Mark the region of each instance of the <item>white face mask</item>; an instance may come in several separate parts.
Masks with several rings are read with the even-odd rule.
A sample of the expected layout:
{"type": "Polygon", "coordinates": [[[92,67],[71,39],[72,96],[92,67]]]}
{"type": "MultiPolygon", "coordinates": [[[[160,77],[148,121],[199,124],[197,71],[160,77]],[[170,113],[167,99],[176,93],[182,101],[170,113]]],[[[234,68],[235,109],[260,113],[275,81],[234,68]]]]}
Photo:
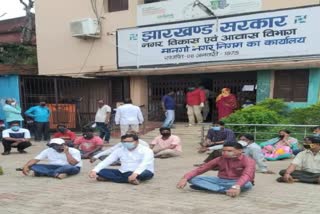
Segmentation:
{"type": "Polygon", "coordinates": [[[244,147],[245,147],[249,144],[245,141],[241,140],[237,142],[242,145],[244,147]]]}
{"type": "Polygon", "coordinates": [[[14,106],[16,105],[16,102],[12,102],[11,105],[14,106]]]}

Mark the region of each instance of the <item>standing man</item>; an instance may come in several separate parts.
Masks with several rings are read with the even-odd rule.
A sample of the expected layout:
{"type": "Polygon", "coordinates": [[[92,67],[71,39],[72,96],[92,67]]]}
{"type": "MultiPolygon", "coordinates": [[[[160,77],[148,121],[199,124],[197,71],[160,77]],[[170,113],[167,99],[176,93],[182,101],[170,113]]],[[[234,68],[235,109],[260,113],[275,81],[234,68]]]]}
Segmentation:
{"type": "Polygon", "coordinates": [[[50,148],[45,149],[38,155],[33,159],[32,159],[25,164],[22,171],[24,175],[29,175],[30,170],[34,171],[30,174],[37,177],[42,176],[46,176],[61,179],[65,178],[70,175],[74,175],[79,173],[82,166],[81,158],[80,153],[77,149],[67,147],[64,140],[59,138],[54,138],[50,140],[48,145],[50,148]],[[36,164],[42,160],[48,160],[49,164],[36,164]]]}
{"type": "Polygon", "coordinates": [[[125,135],[127,131],[132,130],[136,132],[139,132],[139,124],[142,124],[144,120],[143,117],[141,110],[139,107],[132,104],[132,100],[130,98],[126,98],[123,105],[119,106],[116,111],[115,120],[115,124],[120,125],[121,135],[121,136],[125,135]]]}
{"type": "Polygon", "coordinates": [[[50,109],[46,106],[46,102],[42,100],[38,106],[34,106],[28,109],[25,113],[28,116],[32,118],[35,122],[35,141],[40,141],[42,140],[42,136],[44,141],[48,141],[50,139],[49,128],[50,109]]]}
{"type": "Polygon", "coordinates": [[[243,150],[242,145],[235,142],[231,142],[224,144],[223,149],[222,156],[210,161],[202,166],[191,171],[184,175],[177,185],[177,188],[184,188],[188,181],[191,185],[191,188],[199,190],[205,190],[219,193],[223,193],[231,197],[237,197],[241,192],[249,190],[252,188],[254,182],[255,172],[255,161],[248,157],[242,154],[243,150]],[[197,176],[217,167],[219,168],[218,177],[210,176],[197,176]]]}
{"type": "Polygon", "coordinates": [[[197,87],[189,87],[186,96],[186,101],[187,113],[189,122],[188,126],[191,126],[196,124],[195,122],[195,118],[198,124],[203,122],[203,118],[201,112],[202,108],[204,107],[204,103],[206,99],[205,94],[205,92],[201,89],[197,87]]]}
{"type": "Polygon", "coordinates": [[[162,108],[165,113],[165,117],[166,117],[164,122],[162,126],[162,127],[171,128],[174,122],[175,118],[175,101],[174,96],[175,92],[174,91],[170,91],[167,95],[163,96],[162,101],[162,108]]]}
{"type": "Polygon", "coordinates": [[[3,105],[3,109],[5,116],[5,122],[7,127],[9,127],[9,123],[15,121],[19,121],[19,126],[22,126],[22,121],[24,120],[21,114],[21,109],[13,99],[9,98],[7,99],[6,99],[4,107],[3,105]]]}
{"type": "Polygon", "coordinates": [[[103,103],[105,102],[101,99],[99,100],[98,101],[98,109],[95,116],[95,121],[96,125],[100,132],[100,138],[104,140],[104,142],[102,143],[108,144],[110,139],[110,131],[108,127],[109,122],[110,124],[111,111],[111,107],[103,103]]]}
{"type": "Polygon", "coordinates": [[[9,155],[12,147],[16,147],[19,153],[26,153],[25,149],[31,146],[30,139],[30,134],[29,130],[22,128],[20,128],[20,122],[18,121],[12,121],[10,124],[10,128],[2,131],[3,138],[2,141],[4,149],[4,151],[1,155],[9,155]]]}
{"type": "Polygon", "coordinates": [[[139,145],[139,139],[137,135],[131,134],[126,134],[121,137],[121,142],[124,147],[120,147],[114,151],[105,159],[101,162],[90,172],[89,177],[91,178],[95,178],[99,181],[109,181],[119,183],[130,183],[134,185],[139,185],[140,181],[144,181],[148,180],[152,178],[154,174],[154,158],[153,153],[151,149],[141,145],[139,145]],[[119,159],[122,166],[118,169],[114,169],[106,168],[119,159]]]}

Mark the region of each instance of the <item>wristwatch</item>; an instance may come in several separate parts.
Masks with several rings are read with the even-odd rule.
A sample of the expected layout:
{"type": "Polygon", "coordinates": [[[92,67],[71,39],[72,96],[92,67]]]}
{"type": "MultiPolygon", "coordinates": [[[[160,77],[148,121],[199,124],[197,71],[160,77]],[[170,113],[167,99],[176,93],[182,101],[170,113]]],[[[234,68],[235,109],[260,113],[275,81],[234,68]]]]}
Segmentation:
{"type": "Polygon", "coordinates": [[[240,190],[240,186],[238,185],[234,185],[230,188],[240,190]]]}

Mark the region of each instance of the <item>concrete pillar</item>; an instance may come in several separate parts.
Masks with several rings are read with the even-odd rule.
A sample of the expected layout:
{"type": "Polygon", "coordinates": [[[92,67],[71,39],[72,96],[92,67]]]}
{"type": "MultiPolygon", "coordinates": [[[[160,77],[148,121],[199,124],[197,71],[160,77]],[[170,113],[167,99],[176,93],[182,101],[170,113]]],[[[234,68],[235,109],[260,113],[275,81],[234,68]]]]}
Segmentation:
{"type": "Polygon", "coordinates": [[[130,77],[130,95],[134,105],[140,106],[145,119],[146,120],[147,120],[148,100],[148,82],[146,77],[144,76],[133,76],[135,77],[130,77]]]}

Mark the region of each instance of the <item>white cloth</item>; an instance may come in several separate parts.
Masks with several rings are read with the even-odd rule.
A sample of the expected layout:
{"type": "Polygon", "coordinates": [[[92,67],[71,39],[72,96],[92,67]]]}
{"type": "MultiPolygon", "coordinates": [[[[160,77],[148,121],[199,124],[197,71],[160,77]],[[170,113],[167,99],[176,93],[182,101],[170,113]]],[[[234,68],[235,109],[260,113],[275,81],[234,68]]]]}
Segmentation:
{"type": "Polygon", "coordinates": [[[223,148],[223,144],[219,144],[221,145],[217,145],[209,147],[208,148],[210,151],[219,150],[223,148]]]}
{"type": "MultiPolygon", "coordinates": [[[[97,159],[101,157],[102,156],[107,156],[111,154],[111,153],[119,148],[122,148],[123,146],[121,142],[120,142],[116,144],[110,148],[99,153],[94,156],[93,157],[97,159]]],[[[149,144],[146,142],[140,139],[139,140],[139,144],[148,148],[149,148],[149,144]]]]}
{"type": "Polygon", "coordinates": [[[137,124],[132,124],[130,125],[120,125],[121,136],[125,135],[127,132],[127,131],[131,130],[137,132],[139,132],[139,125],[137,124]]]}
{"type": "Polygon", "coordinates": [[[100,108],[98,108],[98,109],[95,116],[95,122],[99,122],[104,123],[106,122],[106,117],[108,112],[111,112],[111,107],[107,105],[105,105],[100,108]]]}
{"type": "Polygon", "coordinates": [[[144,120],[143,117],[141,110],[139,107],[131,104],[125,104],[123,105],[118,107],[116,111],[115,119],[115,123],[118,125],[123,125],[142,124],[144,120]]]}
{"type": "Polygon", "coordinates": [[[29,139],[31,138],[30,133],[28,129],[21,128],[20,127],[18,131],[14,131],[10,129],[6,129],[2,131],[2,137],[5,138],[10,138],[8,137],[15,138],[22,138],[29,139]]]}
{"type": "MultiPolygon", "coordinates": [[[[67,159],[65,152],[59,153],[52,148],[48,148],[44,150],[33,159],[40,160],[48,160],[49,164],[56,165],[62,165],[60,166],[66,165],[70,165],[70,164],[67,159]]],[[[72,148],[69,148],[69,152],[74,159],[78,161],[78,163],[74,166],[82,167],[82,163],[80,151],[76,149],[72,148]]]]}
{"type": "Polygon", "coordinates": [[[130,171],[135,172],[133,173],[141,174],[144,170],[148,170],[152,172],[154,172],[154,154],[152,150],[151,149],[141,145],[138,145],[134,150],[130,151],[123,147],[121,147],[117,149],[113,152],[105,159],[96,166],[93,170],[93,171],[98,172],[103,169],[109,166],[116,161],[120,159],[121,165],[119,169],[120,172],[124,173],[130,171]]]}

